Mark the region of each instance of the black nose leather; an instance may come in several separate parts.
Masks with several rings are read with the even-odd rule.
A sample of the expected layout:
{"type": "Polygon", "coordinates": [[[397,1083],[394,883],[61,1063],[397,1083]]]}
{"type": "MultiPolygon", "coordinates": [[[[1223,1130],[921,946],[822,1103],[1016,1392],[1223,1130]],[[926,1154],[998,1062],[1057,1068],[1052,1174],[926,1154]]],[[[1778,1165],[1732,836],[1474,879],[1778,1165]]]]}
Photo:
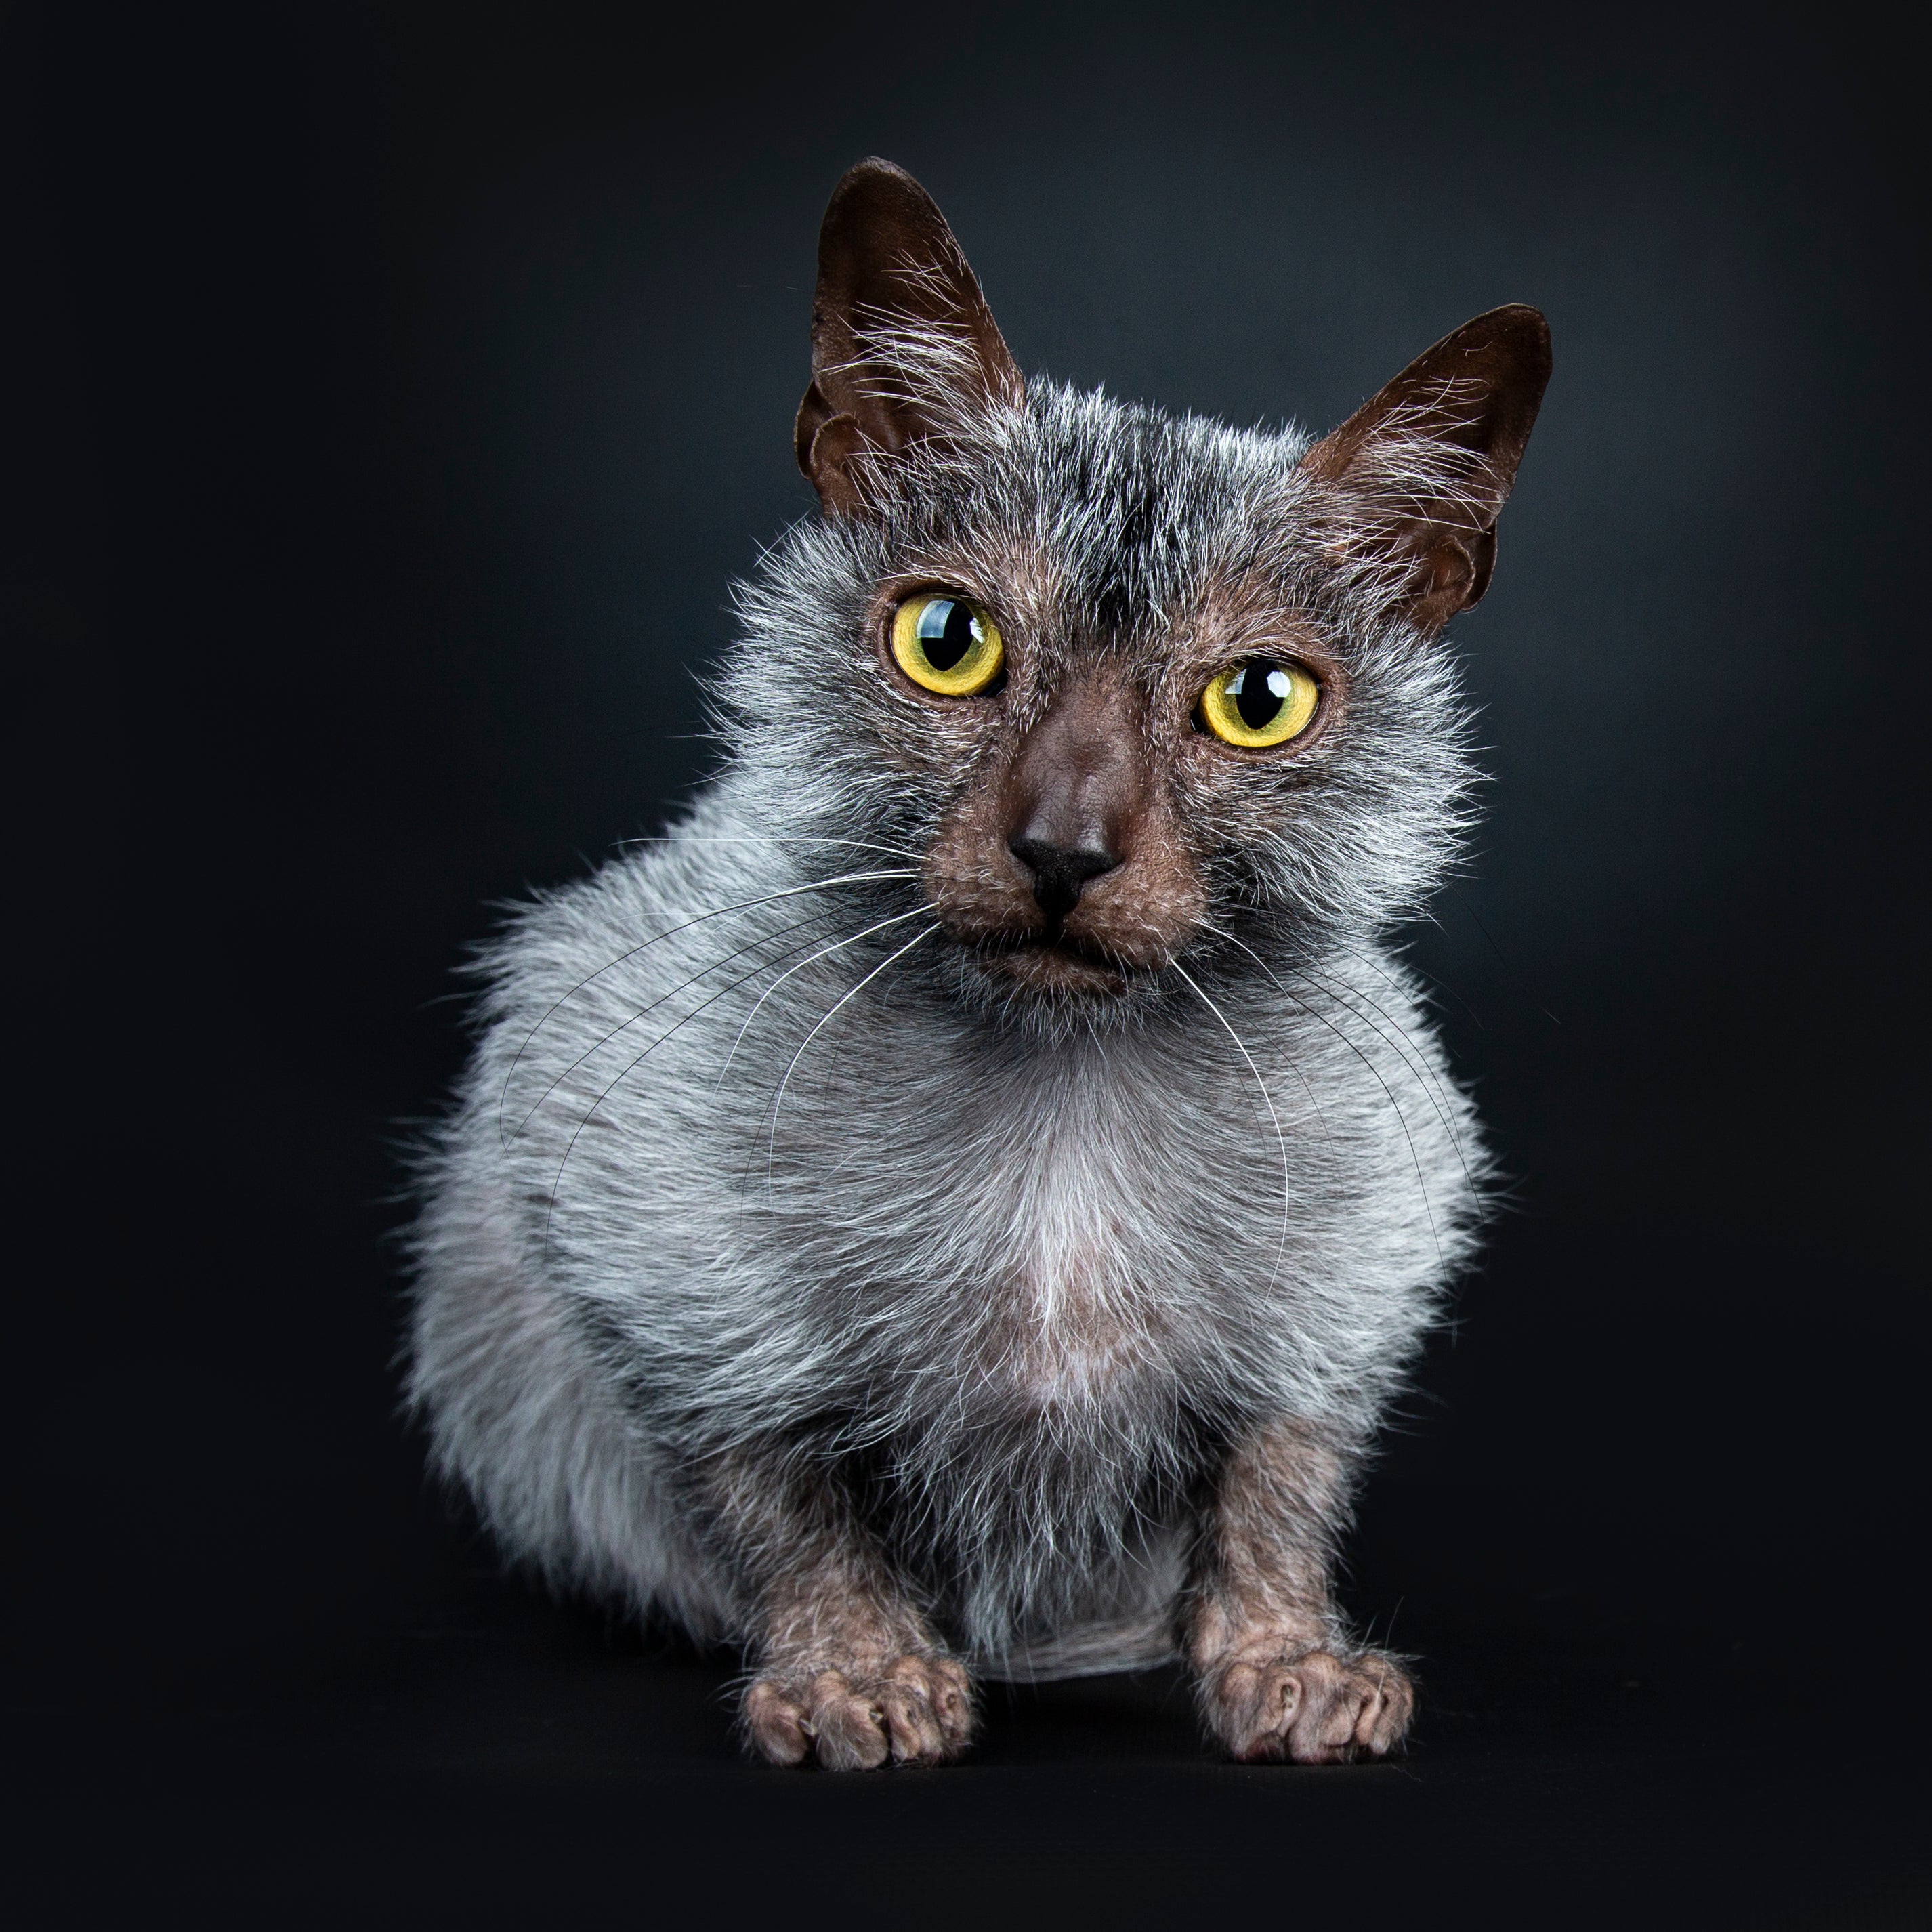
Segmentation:
{"type": "Polygon", "coordinates": [[[1034,897],[1050,920],[1062,920],[1073,910],[1087,882],[1117,868],[1119,860],[1099,844],[1084,844],[1069,848],[1026,832],[1010,840],[1008,849],[1033,875],[1034,897]]]}

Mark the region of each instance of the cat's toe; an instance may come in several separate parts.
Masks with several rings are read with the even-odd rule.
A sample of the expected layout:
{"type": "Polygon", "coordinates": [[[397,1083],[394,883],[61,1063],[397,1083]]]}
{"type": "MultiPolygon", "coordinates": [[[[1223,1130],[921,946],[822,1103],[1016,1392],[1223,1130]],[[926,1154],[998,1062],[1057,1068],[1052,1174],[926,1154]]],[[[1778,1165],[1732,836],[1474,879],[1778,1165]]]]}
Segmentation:
{"type": "Polygon", "coordinates": [[[811,1684],[806,1726],[818,1764],[829,1771],[874,1769],[884,1764],[891,1754],[890,1720],[878,1699],[867,1694],[868,1686],[855,1685],[839,1672],[821,1672],[811,1684]]]}
{"type": "Polygon", "coordinates": [[[1383,1756],[1401,1740],[1414,1714],[1414,1690],[1407,1676],[1394,1660],[1374,1651],[1343,1656],[1321,1648],[1307,1648],[1274,1656],[1246,1655],[1214,1671],[1204,1686],[1203,1706],[1210,1727],[1234,1757],[1246,1762],[1289,1761],[1304,1764],[1346,1762],[1362,1756],[1383,1756]]]}
{"type": "Polygon", "coordinates": [[[741,1714],[746,1734],[753,1748],[773,1764],[788,1766],[801,1764],[812,1754],[812,1739],[806,1728],[806,1710],[801,1700],[788,1694],[776,1680],[761,1676],[747,1688],[742,1702],[741,1714]]]}
{"type": "Polygon", "coordinates": [[[803,1679],[771,1672],[760,1675],[746,1692],[742,1710],[746,1731],[754,1748],[773,1763],[794,1766],[812,1760],[826,1770],[842,1771],[944,1762],[957,1756],[970,1739],[974,1722],[970,1681],[962,1667],[950,1659],[905,1655],[877,1671],[820,1670],[803,1679]]]}
{"type": "Polygon", "coordinates": [[[974,1720],[970,1682],[964,1670],[953,1660],[907,1656],[890,1665],[874,1687],[874,1699],[886,1720],[892,1758],[899,1763],[941,1762],[957,1755],[970,1740],[974,1720]]]}

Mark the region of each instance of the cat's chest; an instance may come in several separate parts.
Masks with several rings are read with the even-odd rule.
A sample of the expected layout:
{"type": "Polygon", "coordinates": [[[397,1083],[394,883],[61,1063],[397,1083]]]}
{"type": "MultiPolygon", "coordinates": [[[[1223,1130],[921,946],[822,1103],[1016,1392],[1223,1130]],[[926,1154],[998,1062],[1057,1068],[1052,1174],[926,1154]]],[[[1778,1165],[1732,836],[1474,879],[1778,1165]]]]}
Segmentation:
{"type": "Polygon", "coordinates": [[[1213,1092],[1187,1094],[1119,1064],[1120,1056],[981,1079],[962,1099],[958,1085],[922,1096],[912,1082],[896,1136],[876,1118],[842,1150],[842,1200],[834,1216],[848,1293],[885,1318],[874,1333],[891,1333],[898,1351],[956,1374],[995,1402],[1047,1408],[1103,1403],[1153,1378],[1168,1380],[1211,1318],[1227,1256],[1215,1231],[1231,1192],[1222,1177],[1246,1156],[1214,1112],[1213,1092]]]}

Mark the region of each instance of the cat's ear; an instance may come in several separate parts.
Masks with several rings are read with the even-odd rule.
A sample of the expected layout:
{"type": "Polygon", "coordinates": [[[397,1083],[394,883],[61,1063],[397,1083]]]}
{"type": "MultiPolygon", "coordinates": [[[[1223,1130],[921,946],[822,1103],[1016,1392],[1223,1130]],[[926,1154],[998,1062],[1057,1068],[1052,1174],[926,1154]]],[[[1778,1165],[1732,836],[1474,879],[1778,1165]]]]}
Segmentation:
{"type": "Polygon", "coordinates": [[[829,514],[854,514],[866,508],[868,470],[918,441],[943,434],[964,416],[989,404],[1019,405],[1024,386],[957,242],[933,200],[908,174],[890,162],[872,158],[851,168],[835,188],[821,227],[812,337],[812,377],[796,420],[796,458],[829,514]]]}
{"type": "Polygon", "coordinates": [[[1338,523],[1334,545],[1378,578],[1417,628],[1430,634],[1483,596],[1494,567],[1496,519],[1509,494],[1551,371],[1550,332],[1536,308],[1511,304],[1476,317],[1424,352],[1303,458],[1303,469],[1330,487],[1338,523]]]}

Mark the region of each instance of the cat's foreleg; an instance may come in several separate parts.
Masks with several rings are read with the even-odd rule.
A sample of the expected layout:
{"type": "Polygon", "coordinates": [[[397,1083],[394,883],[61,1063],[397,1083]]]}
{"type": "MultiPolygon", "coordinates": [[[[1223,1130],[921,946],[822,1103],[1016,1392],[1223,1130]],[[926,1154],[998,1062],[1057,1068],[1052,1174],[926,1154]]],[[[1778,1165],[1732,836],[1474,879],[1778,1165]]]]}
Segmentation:
{"type": "Polygon", "coordinates": [[[754,1457],[739,1457],[717,1472],[710,1496],[714,1522],[731,1548],[732,1565],[748,1582],[754,1676],[744,1692],[740,1717],[748,1742],[772,1762],[844,1770],[948,1761],[970,1742],[974,1716],[971,1679],[932,1630],[832,1477],[754,1457]]]}
{"type": "Polygon", "coordinates": [[[1237,1759],[1326,1763],[1386,1754],[1405,1734],[1414,1710],[1414,1688],[1395,1660],[1352,1643],[1331,1600],[1334,1538],[1346,1512],[1346,1467],[1343,1454],[1318,1430],[1294,1418],[1280,1418],[1234,1445],[1208,1502],[1187,1623],[1187,1648],[1207,1726],[1237,1759]]]}

